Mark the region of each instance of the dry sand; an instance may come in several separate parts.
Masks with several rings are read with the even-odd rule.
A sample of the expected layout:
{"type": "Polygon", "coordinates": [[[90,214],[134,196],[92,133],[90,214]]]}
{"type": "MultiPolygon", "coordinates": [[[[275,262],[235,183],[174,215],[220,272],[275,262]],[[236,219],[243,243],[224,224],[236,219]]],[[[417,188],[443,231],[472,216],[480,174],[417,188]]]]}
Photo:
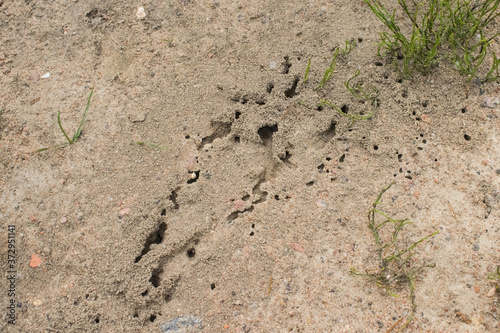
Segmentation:
{"type": "MultiPolygon", "coordinates": [[[[427,76],[417,75],[414,81],[402,81],[391,66],[377,56],[378,33],[385,29],[362,1],[144,1],[0,1],[0,177],[1,265],[2,332],[182,332],[184,328],[196,332],[386,332],[411,311],[407,288],[394,289],[401,297],[392,297],[367,278],[351,276],[348,271],[377,268],[374,240],[368,226],[367,214],[381,189],[395,180],[395,185],[383,196],[382,209],[396,218],[410,218],[414,223],[401,235],[407,242],[440,231],[419,246],[418,262],[437,265],[422,272],[416,284],[417,313],[407,332],[499,332],[498,296],[487,297],[494,284],[487,276],[500,264],[499,240],[500,122],[498,109],[479,107],[485,96],[499,97],[499,82],[477,86],[443,65],[427,76]],[[362,82],[380,89],[380,104],[372,119],[353,123],[329,107],[316,108],[324,98],[354,114],[370,110],[349,94],[342,84],[360,67],[362,82]],[[91,88],[94,92],[81,138],[73,146],[31,154],[27,152],[65,142],[56,120],[59,107],[63,126],[72,136],[80,120],[91,88]],[[15,297],[8,297],[7,225],[15,225],[16,257],[15,297]],[[315,90],[330,62],[335,47],[342,46],[347,39],[358,43],[350,55],[339,59],[335,73],[323,89],[315,90]],[[7,314],[11,298],[16,304],[16,325],[9,325],[7,314]],[[302,81],[310,58],[312,64],[306,84],[302,81]],[[187,326],[177,331],[170,328],[183,319],[187,326]],[[138,6],[144,6],[145,18],[136,17],[138,6]],[[165,149],[132,143],[151,142],[165,149]],[[29,264],[33,255],[42,262],[29,264]]],[[[500,51],[498,39],[492,47],[500,51]]]]}

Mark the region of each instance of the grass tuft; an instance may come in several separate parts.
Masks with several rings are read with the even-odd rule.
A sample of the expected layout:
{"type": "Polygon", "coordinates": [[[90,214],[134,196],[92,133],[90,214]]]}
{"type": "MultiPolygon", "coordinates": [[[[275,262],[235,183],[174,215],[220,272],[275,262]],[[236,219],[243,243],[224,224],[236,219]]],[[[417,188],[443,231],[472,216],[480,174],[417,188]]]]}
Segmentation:
{"type": "Polygon", "coordinates": [[[57,119],[59,127],[66,139],[67,139],[68,143],[66,143],[58,145],[51,147],[42,148],[35,151],[32,153],[37,153],[45,151],[51,149],[57,149],[65,147],[72,144],[76,143],[81,135],[84,123],[89,109],[91,98],[93,93],[93,89],[92,89],[88,98],[86,107],[82,117],[79,125],[76,131],[72,137],[69,137],[66,132],[62,126],[60,116],[60,109],[59,107],[58,112],[57,119]]]}
{"type": "Polygon", "coordinates": [[[425,267],[435,267],[432,265],[427,265],[415,266],[416,247],[422,242],[438,233],[437,231],[407,246],[402,244],[399,237],[404,227],[412,223],[407,219],[393,219],[377,208],[381,203],[381,199],[384,193],[391,188],[394,183],[392,183],[381,191],[368,214],[369,223],[368,226],[372,233],[377,247],[376,252],[378,257],[379,265],[378,269],[365,270],[365,273],[358,273],[355,268],[351,268],[350,274],[358,276],[364,276],[375,282],[378,286],[384,288],[388,294],[398,297],[392,291],[395,286],[407,286],[409,290],[409,297],[411,304],[410,314],[406,322],[399,330],[400,332],[406,328],[412,320],[416,312],[415,281],[425,267]],[[382,232],[387,235],[386,228],[392,225],[392,232],[389,233],[390,237],[382,237],[382,232]],[[378,217],[383,217],[380,223],[378,217]]]}
{"type": "Polygon", "coordinates": [[[379,92],[377,88],[373,86],[365,86],[362,82],[358,82],[354,85],[351,84],[351,81],[357,78],[360,74],[360,69],[356,70],[354,75],[345,82],[344,81],[344,85],[347,89],[353,96],[361,101],[372,101],[372,104],[375,104],[375,106],[378,106],[378,94],[379,92]]]}
{"type": "Polygon", "coordinates": [[[365,114],[358,114],[348,113],[344,112],[336,106],[330,102],[326,100],[322,100],[320,104],[316,107],[320,107],[324,105],[328,105],[337,111],[338,113],[352,121],[365,120],[372,118],[375,110],[379,105],[378,94],[379,93],[378,89],[372,86],[366,86],[361,82],[357,82],[356,84],[352,84],[352,80],[356,79],[360,75],[360,71],[356,69],[354,76],[347,80],[344,85],[347,89],[353,96],[361,101],[365,102],[369,101],[372,108],[370,111],[365,114]]]}
{"type": "Polygon", "coordinates": [[[378,55],[389,57],[405,79],[411,79],[415,71],[427,74],[442,61],[446,60],[455,69],[470,80],[476,77],[479,69],[488,53],[492,54],[492,66],[481,82],[496,81],[499,76],[498,69],[500,62],[490,47],[491,42],[500,32],[486,38],[484,29],[499,15],[498,8],[500,4],[500,0],[485,0],[481,2],[474,0],[425,0],[419,3],[412,0],[410,4],[403,0],[397,1],[403,12],[403,16],[412,26],[411,34],[403,34],[401,26],[406,23],[396,19],[396,10],[389,12],[383,5],[380,0],[363,0],[381,22],[388,28],[390,32],[381,32],[378,55]]]}
{"type": "Polygon", "coordinates": [[[339,48],[341,47],[336,47],[334,53],[332,60],[329,66],[326,70],[324,74],[323,78],[320,83],[316,88],[315,90],[318,90],[322,88],[329,80],[333,74],[335,70],[336,64],[337,59],[339,55],[345,56],[349,54],[354,49],[356,45],[355,41],[346,41],[345,43],[346,45],[344,49],[339,48]]]}

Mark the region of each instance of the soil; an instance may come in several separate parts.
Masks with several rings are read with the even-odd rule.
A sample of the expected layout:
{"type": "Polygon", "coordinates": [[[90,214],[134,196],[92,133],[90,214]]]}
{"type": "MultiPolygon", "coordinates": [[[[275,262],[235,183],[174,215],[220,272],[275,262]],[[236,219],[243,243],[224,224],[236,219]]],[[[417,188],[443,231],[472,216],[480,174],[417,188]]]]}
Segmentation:
{"type": "MultiPolygon", "coordinates": [[[[436,266],[422,271],[415,283],[417,312],[406,332],[499,332],[498,297],[490,292],[495,283],[487,277],[499,264],[500,121],[498,108],[480,107],[485,97],[499,97],[499,83],[475,84],[443,64],[427,76],[416,75],[413,81],[402,80],[391,64],[377,56],[377,44],[383,26],[362,1],[153,1],[13,1],[0,1],[0,174],[1,268],[8,282],[8,226],[15,226],[15,296],[8,296],[9,283],[2,282],[2,332],[385,332],[399,329],[412,311],[405,284],[392,288],[393,297],[369,278],[350,275],[351,267],[362,273],[378,267],[375,241],[368,225],[368,213],[381,190],[394,181],[395,185],[383,196],[381,208],[392,217],[412,220],[400,235],[407,245],[438,230],[437,234],[421,243],[414,265],[431,264],[436,266]],[[351,114],[366,113],[373,107],[351,96],[342,84],[359,68],[362,74],[354,80],[379,89],[379,104],[370,120],[352,121],[329,106],[316,107],[324,99],[351,114]],[[93,94],[81,136],[75,144],[36,153],[31,152],[66,142],[57,122],[58,108],[65,131],[71,136],[77,129],[92,88],[93,94]],[[344,47],[346,39],[357,42],[351,54],[339,57],[334,75],[322,89],[315,90],[330,63],[335,47],[344,47]],[[7,323],[11,299],[16,307],[15,325],[7,323]],[[144,6],[145,18],[136,17],[138,6],[144,6]],[[311,64],[306,83],[303,78],[310,58],[311,64]]],[[[500,52],[499,38],[491,46],[500,52]]]]}

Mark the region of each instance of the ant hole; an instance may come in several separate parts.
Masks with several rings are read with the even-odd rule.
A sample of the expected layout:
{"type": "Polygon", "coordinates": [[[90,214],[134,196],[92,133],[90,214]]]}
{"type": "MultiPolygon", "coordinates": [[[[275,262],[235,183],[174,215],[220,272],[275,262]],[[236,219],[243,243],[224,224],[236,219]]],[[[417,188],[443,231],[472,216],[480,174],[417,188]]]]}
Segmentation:
{"type": "Polygon", "coordinates": [[[374,145],[373,148],[374,150],[378,150],[380,148],[376,145],[374,145]]]}
{"type": "Polygon", "coordinates": [[[99,320],[101,319],[97,318],[93,321],[97,324],[101,321],[99,320]]]}
{"type": "Polygon", "coordinates": [[[253,236],[254,236],[254,232],[253,231],[248,235],[253,236]]]}
{"type": "Polygon", "coordinates": [[[194,257],[196,253],[194,248],[192,248],[187,251],[187,255],[189,258],[193,258],[194,257]]]}
{"type": "Polygon", "coordinates": [[[358,42],[360,43],[363,42],[363,38],[358,38],[358,42]]]}
{"type": "Polygon", "coordinates": [[[323,110],[323,106],[319,105],[321,106],[318,106],[316,110],[318,111],[322,111],[323,110]]]}
{"type": "Polygon", "coordinates": [[[151,315],[149,319],[152,323],[153,322],[156,320],[156,315],[151,315]]]}
{"type": "Polygon", "coordinates": [[[427,107],[428,105],[428,101],[424,101],[426,102],[423,102],[422,106],[423,104],[423,107],[427,107]]]}
{"type": "Polygon", "coordinates": [[[331,158],[330,157],[326,157],[326,161],[331,161],[331,158]]]}
{"type": "Polygon", "coordinates": [[[275,200],[280,200],[279,195],[276,195],[274,196],[275,200]]]}
{"type": "Polygon", "coordinates": [[[133,317],[136,318],[138,317],[138,313],[136,312],[134,312],[133,317]]]}
{"type": "Polygon", "coordinates": [[[471,139],[471,137],[469,135],[465,134],[464,133],[464,138],[466,141],[470,141],[471,139]]]}
{"type": "Polygon", "coordinates": [[[383,75],[384,79],[388,79],[389,77],[390,76],[386,73],[383,75]]]}
{"type": "Polygon", "coordinates": [[[190,137],[191,136],[187,135],[186,134],[185,139],[190,139],[190,137]]]}
{"type": "Polygon", "coordinates": [[[165,216],[166,214],[166,209],[162,209],[161,213],[160,214],[161,216],[165,216]]]}
{"type": "Polygon", "coordinates": [[[466,113],[467,112],[467,108],[465,107],[461,109],[462,114],[463,113],[466,113]]]}
{"type": "Polygon", "coordinates": [[[271,93],[274,87],[274,84],[272,83],[268,83],[266,90],[268,93],[271,93]]]}
{"type": "Polygon", "coordinates": [[[395,81],[398,83],[402,83],[403,81],[404,80],[400,78],[395,81]]]}
{"type": "Polygon", "coordinates": [[[237,111],[235,113],[235,119],[239,119],[239,118],[241,114],[241,112],[237,111]]]}
{"type": "Polygon", "coordinates": [[[240,137],[239,136],[235,136],[234,139],[234,140],[236,143],[240,143],[240,137]]]}
{"type": "Polygon", "coordinates": [[[349,110],[349,107],[347,105],[343,105],[341,108],[341,110],[342,112],[347,114],[349,110]]]}
{"type": "Polygon", "coordinates": [[[210,287],[213,291],[214,290],[216,286],[215,283],[211,283],[210,287]]]}
{"type": "Polygon", "coordinates": [[[375,65],[379,67],[384,65],[380,62],[375,62],[375,65]]]}

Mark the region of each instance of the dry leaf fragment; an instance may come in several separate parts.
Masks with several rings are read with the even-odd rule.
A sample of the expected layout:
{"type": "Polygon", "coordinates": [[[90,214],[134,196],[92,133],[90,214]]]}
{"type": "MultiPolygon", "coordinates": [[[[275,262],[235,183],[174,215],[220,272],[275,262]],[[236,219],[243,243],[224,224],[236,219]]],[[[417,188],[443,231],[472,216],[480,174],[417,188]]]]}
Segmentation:
{"type": "Polygon", "coordinates": [[[467,324],[471,324],[472,322],[468,315],[465,314],[457,310],[455,310],[455,316],[461,321],[467,324]]]}

